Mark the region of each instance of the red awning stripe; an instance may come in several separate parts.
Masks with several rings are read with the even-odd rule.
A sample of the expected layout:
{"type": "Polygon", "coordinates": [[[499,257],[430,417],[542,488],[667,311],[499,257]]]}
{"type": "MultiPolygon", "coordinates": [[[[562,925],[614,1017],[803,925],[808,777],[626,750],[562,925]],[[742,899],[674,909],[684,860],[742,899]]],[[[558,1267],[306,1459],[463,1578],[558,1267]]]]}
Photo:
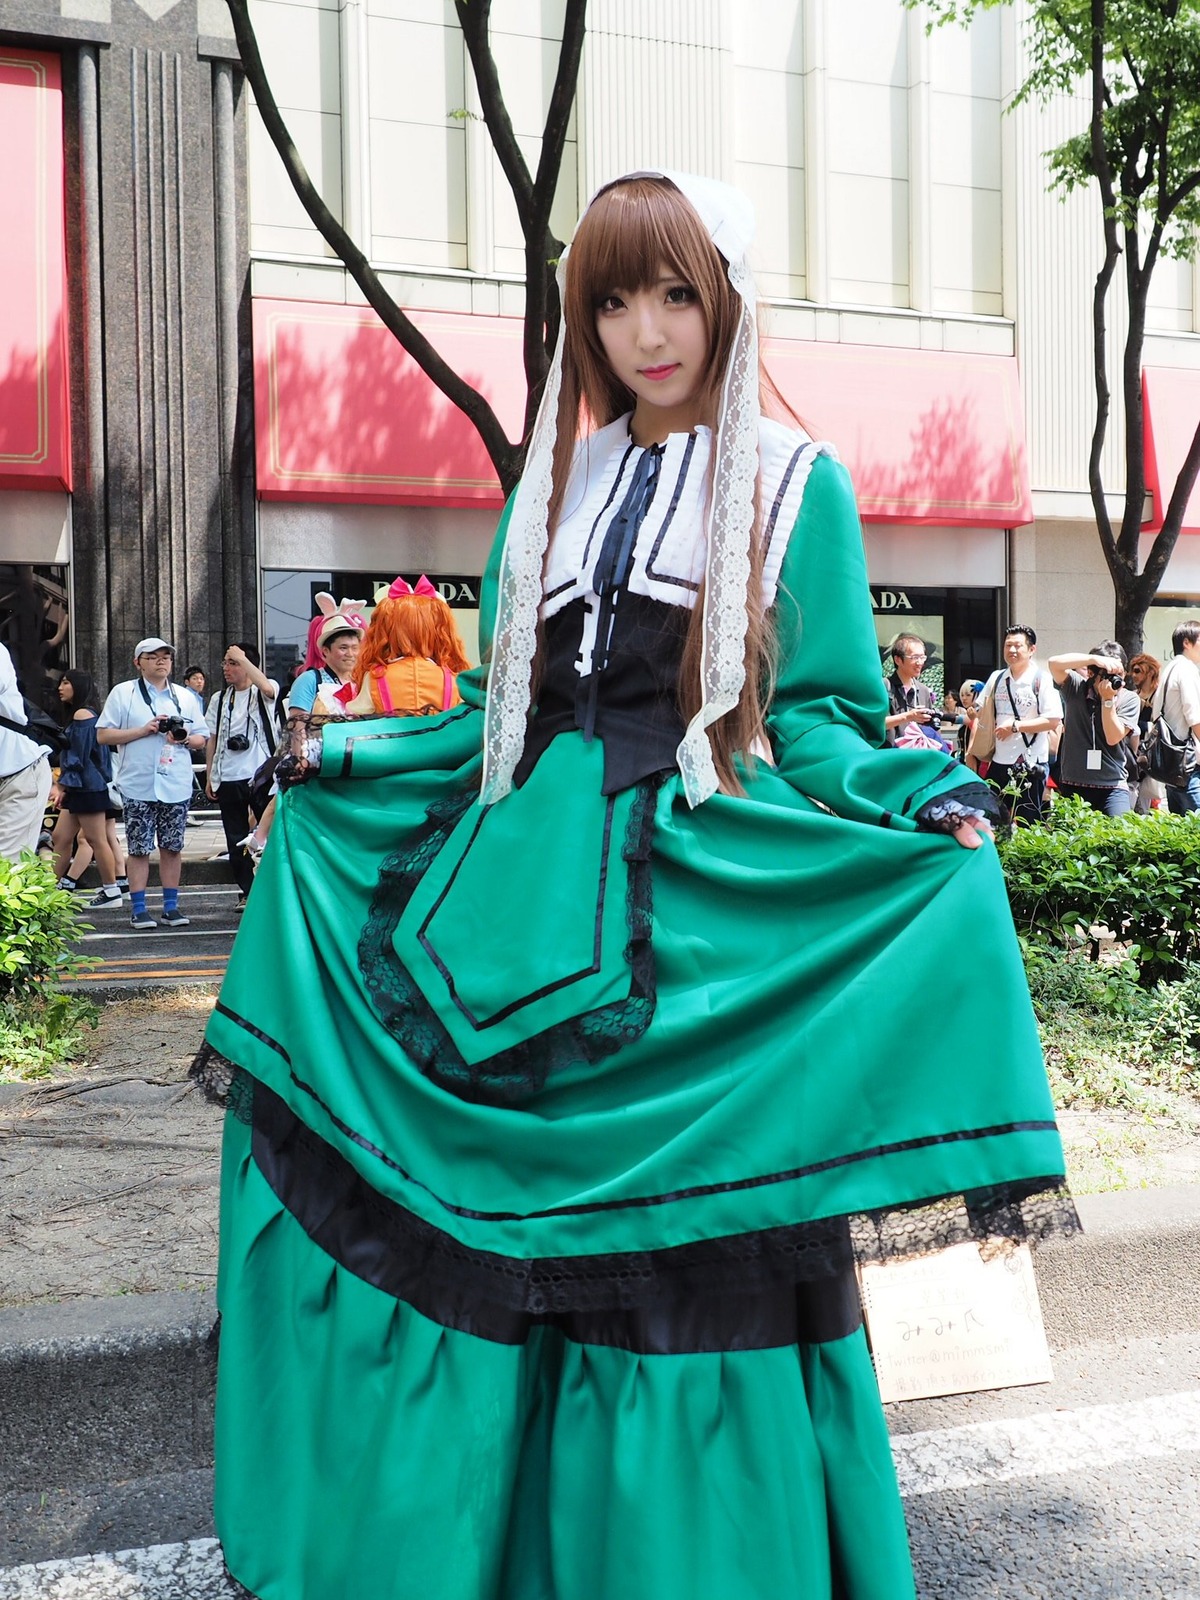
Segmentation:
{"type": "MultiPolygon", "coordinates": [[[[499,484],[472,424],[433,385],[369,309],[256,299],[254,310],[259,493],[265,498],[499,506],[499,484]]],[[[869,521],[1009,527],[1032,520],[1016,364],[1014,359],[770,339],[765,344],[766,361],[781,391],[815,433],[836,443],[854,476],[864,517],[869,521]]],[[[523,419],[522,327],[518,319],[419,312],[413,318],[453,368],[486,394],[511,438],[517,436],[523,419]]]]}

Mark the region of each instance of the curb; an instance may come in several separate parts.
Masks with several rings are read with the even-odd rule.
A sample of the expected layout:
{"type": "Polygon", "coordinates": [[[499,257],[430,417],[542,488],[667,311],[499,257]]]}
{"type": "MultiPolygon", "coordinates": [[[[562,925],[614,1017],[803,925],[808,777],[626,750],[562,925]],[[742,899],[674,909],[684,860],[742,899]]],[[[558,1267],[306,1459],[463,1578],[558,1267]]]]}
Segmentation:
{"type": "Polygon", "coordinates": [[[211,1293],[180,1292],[125,1296],[0,1310],[0,1492],[152,1476],[211,1465],[216,1356],[213,1328],[216,1302],[211,1293]]]}
{"type": "Polygon", "coordinates": [[[1053,1240],[1034,1253],[1045,1327],[1052,1349],[1095,1342],[1200,1331],[1200,1184],[1158,1189],[1131,1190],[1078,1197],[1077,1205],[1085,1234],[1073,1240],[1053,1240]]]}
{"type": "MultiPolygon", "coordinates": [[[[211,1466],[216,1353],[213,1329],[216,1302],[211,1294],[180,1291],[0,1310],[0,1491],[135,1479],[211,1466]]],[[[1035,1254],[1046,1333],[1053,1349],[1200,1330],[1197,1263],[1200,1259],[1200,1186],[1085,1196],[1077,1203],[1086,1232],[1081,1239],[1049,1243],[1035,1254]]]]}

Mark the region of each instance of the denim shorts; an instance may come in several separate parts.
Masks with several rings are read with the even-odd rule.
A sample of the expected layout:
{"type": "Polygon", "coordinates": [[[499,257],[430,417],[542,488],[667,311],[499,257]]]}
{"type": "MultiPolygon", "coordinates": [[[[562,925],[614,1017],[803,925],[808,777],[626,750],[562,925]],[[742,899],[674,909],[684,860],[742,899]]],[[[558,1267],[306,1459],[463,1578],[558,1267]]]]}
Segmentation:
{"type": "Polygon", "coordinates": [[[149,856],[154,846],[156,833],[159,849],[178,853],[183,848],[189,804],[187,800],[175,803],[136,800],[123,795],[127,854],[133,856],[149,856]]]}

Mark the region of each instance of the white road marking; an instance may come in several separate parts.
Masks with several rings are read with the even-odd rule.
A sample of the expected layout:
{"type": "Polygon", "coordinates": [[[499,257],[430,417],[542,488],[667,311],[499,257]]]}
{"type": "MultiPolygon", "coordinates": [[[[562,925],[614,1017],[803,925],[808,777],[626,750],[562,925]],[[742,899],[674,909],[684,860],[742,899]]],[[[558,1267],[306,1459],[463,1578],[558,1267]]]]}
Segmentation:
{"type": "Polygon", "coordinates": [[[908,1497],[1044,1475],[1088,1472],[1137,1459],[1200,1451],[1200,1390],[1124,1403],[1092,1406],[893,1437],[892,1446],[902,1495],[908,1497]]]}
{"type": "Polygon", "coordinates": [[[218,1540],[206,1539],[179,1544],[157,1545],[135,1550],[23,1566],[0,1571],[0,1600],[229,1600],[234,1592],[226,1581],[218,1540]]]}
{"type": "MultiPolygon", "coordinates": [[[[1200,1451],[1200,1390],[1130,1402],[1052,1412],[893,1437],[892,1446],[902,1495],[909,1497],[1047,1475],[1089,1473],[1127,1461],[1200,1451]]],[[[217,1539],[198,1540],[0,1569],[0,1600],[232,1600],[217,1539]]],[[[1178,1591],[1170,1600],[1196,1600],[1190,1592],[1178,1591]]]]}

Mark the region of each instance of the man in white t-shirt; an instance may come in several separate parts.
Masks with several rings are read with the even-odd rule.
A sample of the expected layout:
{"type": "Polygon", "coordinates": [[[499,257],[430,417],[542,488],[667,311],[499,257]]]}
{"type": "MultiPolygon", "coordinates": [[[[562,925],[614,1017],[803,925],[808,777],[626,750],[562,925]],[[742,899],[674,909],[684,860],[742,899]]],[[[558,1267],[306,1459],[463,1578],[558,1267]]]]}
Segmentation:
{"type": "Polygon", "coordinates": [[[1177,740],[1182,740],[1189,731],[1192,735],[1193,757],[1186,788],[1173,783],[1164,785],[1169,810],[1175,814],[1200,813],[1200,620],[1186,620],[1175,627],[1172,637],[1174,657],[1162,674],[1150,711],[1155,719],[1161,714],[1177,740]]]}
{"type": "Polygon", "coordinates": [[[1049,672],[1040,669],[1035,656],[1036,632],[1027,625],[1011,625],[1004,634],[1003,651],[1006,665],[991,676],[980,699],[992,699],[995,713],[995,752],[988,769],[987,780],[996,790],[1010,821],[1013,817],[1029,822],[1041,821],[1049,760],[1049,736],[1062,725],[1063,711],[1061,697],[1049,672]]]}
{"type": "Polygon", "coordinates": [[[275,707],[280,687],[260,670],[260,656],[254,644],[243,642],[229,645],[222,663],[225,686],[209,700],[206,717],[209,734],[206,750],[206,791],[220,809],[232,869],[240,894],[235,910],[242,910],[253,882],[255,864],[243,845],[253,826],[250,810],[251,781],[259,767],[276,751],[275,707]]]}

